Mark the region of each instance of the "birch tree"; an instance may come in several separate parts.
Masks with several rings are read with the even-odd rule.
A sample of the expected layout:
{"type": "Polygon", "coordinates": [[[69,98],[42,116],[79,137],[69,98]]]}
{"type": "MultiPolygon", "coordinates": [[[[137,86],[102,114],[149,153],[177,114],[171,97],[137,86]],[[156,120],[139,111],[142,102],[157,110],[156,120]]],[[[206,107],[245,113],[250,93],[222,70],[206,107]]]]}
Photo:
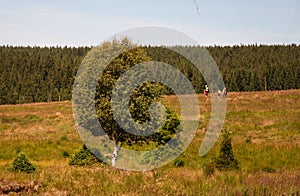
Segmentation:
{"type": "MultiPolygon", "coordinates": [[[[113,89],[117,81],[122,75],[127,70],[131,67],[143,62],[146,62],[151,60],[143,49],[139,47],[132,47],[132,49],[126,51],[113,60],[105,69],[98,82],[95,99],[97,116],[104,131],[114,143],[114,148],[112,158],[112,166],[116,166],[117,157],[121,147],[125,143],[129,145],[145,143],[152,141],[157,141],[161,138],[168,138],[168,135],[173,135],[169,132],[163,131],[147,136],[142,136],[138,134],[133,134],[129,133],[121,127],[115,119],[114,119],[111,102],[113,89]]],[[[152,103],[158,100],[162,87],[159,83],[149,82],[141,84],[131,93],[129,105],[131,115],[134,121],[142,124],[150,121],[150,115],[149,108],[152,103]]],[[[132,44],[128,39],[124,39],[121,44],[132,44]]],[[[128,80],[134,82],[134,77],[128,80]]],[[[178,124],[179,120],[173,122],[178,124]]],[[[140,74],[146,74],[145,72],[140,74]]],[[[129,85],[125,83],[124,85],[129,85]]]]}

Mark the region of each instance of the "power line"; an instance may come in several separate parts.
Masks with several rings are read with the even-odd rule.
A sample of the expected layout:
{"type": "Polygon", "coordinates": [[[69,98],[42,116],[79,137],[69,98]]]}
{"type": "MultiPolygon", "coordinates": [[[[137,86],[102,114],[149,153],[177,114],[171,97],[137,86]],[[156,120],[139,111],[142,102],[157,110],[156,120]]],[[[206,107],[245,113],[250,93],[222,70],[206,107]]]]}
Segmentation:
{"type": "Polygon", "coordinates": [[[195,6],[197,11],[198,15],[200,15],[199,8],[197,3],[196,0],[193,0],[195,6]]]}

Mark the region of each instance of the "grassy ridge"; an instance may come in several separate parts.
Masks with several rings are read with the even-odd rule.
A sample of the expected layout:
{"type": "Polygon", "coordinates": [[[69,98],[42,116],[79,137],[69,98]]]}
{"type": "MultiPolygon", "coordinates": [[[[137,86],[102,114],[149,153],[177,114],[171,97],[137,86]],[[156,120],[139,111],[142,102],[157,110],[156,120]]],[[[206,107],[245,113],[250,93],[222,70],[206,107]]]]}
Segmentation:
{"type": "MultiPolygon", "coordinates": [[[[203,173],[203,169],[218,152],[219,144],[217,143],[205,157],[198,157],[198,150],[209,122],[210,112],[210,100],[206,100],[203,95],[199,95],[201,113],[200,117],[201,123],[192,143],[180,157],[186,163],[184,168],[175,168],[170,164],[156,170],[145,172],[132,172],[116,170],[108,166],[72,167],[68,165],[68,161],[63,152],[72,153],[83,144],[74,126],[71,106],[71,102],[44,103],[17,105],[0,105],[0,184],[8,184],[12,182],[21,183],[31,181],[42,183],[38,191],[33,193],[38,195],[43,193],[64,195],[69,194],[75,194],[106,195],[111,194],[134,195],[164,195],[168,194],[175,195],[185,194],[192,195],[234,194],[238,195],[247,194],[300,194],[300,123],[299,119],[300,113],[300,90],[284,91],[237,93],[229,93],[227,100],[227,114],[224,126],[233,133],[233,148],[235,155],[241,166],[240,171],[217,172],[211,177],[206,177],[203,173]],[[24,152],[37,167],[37,171],[31,174],[13,173],[7,170],[12,161],[20,151],[24,152]]],[[[178,112],[179,108],[178,99],[174,96],[165,97],[162,101],[178,112]]]]}

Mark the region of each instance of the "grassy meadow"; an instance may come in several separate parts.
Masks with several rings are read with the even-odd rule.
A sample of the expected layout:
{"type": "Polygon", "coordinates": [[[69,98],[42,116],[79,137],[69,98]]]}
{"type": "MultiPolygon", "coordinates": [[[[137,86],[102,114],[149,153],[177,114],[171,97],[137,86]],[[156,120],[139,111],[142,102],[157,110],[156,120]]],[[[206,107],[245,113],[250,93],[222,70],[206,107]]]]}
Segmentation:
{"type": "MultiPolygon", "coordinates": [[[[201,113],[200,118],[200,124],[195,138],[183,154],[177,158],[184,161],[184,167],[174,167],[172,163],[160,168],[151,171],[141,172],[132,172],[115,169],[105,165],[99,165],[80,167],[68,165],[68,155],[73,153],[83,145],[74,125],[71,103],[70,101],[63,102],[41,103],[17,105],[0,105],[0,189],[14,184],[33,184],[36,188],[21,192],[21,194],[43,195],[283,195],[300,195],[300,90],[289,90],[287,91],[249,92],[239,93],[235,92],[229,93],[227,99],[227,113],[224,127],[232,133],[233,139],[232,144],[235,157],[239,162],[240,169],[231,171],[217,171],[211,176],[204,175],[205,168],[217,154],[220,146],[218,141],[209,153],[203,157],[199,157],[198,151],[210,118],[210,103],[203,95],[199,95],[201,113]],[[21,150],[37,167],[35,172],[29,174],[9,171],[10,164],[21,150]]],[[[163,98],[162,102],[169,106],[175,111],[179,111],[179,103],[176,96],[168,96],[163,98]]]]}

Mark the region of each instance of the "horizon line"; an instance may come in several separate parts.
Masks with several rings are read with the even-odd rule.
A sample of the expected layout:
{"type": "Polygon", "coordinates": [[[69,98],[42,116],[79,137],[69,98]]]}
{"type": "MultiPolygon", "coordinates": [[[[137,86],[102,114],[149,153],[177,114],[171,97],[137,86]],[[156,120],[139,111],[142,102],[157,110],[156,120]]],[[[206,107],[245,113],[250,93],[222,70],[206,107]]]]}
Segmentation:
{"type": "MultiPolygon", "coordinates": [[[[273,44],[260,43],[254,42],[256,43],[249,43],[243,44],[245,43],[235,44],[219,44],[201,45],[202,44],[194,45],[186,45],[178,44],[170,45],[144,44],[137,44],[142,47],[146,46],[159,47],[172,47],[176,46],[193,47],[228,47],[255,46],[295,46],[299,47],[300,45],[300,43],[271,43],[273,44]]],[[[100,44],[94,45],[71,45],[73,44],[67,45],[68,44],[62,45],[59,44],[55,45],[47,45],[33,44],[35,45],[29,44],[25,45],[9,44],[0,44],[0,47],[14,47],[19,48],[24,47],[39,48],[37,47],[44,48],[65,48],[63,47],[72,48],[81,48],[90,47],[88,48],[96,47],[102,44],[102,41],[100,44]]]]}

